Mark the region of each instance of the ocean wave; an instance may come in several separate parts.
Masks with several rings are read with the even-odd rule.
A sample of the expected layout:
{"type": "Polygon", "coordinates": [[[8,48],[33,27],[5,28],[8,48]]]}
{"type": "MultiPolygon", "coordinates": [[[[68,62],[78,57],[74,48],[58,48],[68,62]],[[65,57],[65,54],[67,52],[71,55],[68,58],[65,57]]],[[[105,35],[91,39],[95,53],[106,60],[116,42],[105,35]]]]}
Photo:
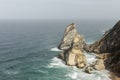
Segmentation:
{"type": "Polygon", "coordinates": [[[38,70],[37,72],[45,74],[49,73],[47,72],[49,71],[38,70]]]}
{"type": "MultiPolygon", "coordinates": [[[[92,74],[85,73],[83,69],[79,69],[74,66],[73,66],[70,72],[69,72],[64,76],[71,79],[72,80],[111,80],[108,75],[110,75],[107,73],[110,73],[106,70],[100,71],[93,71],[92,74]],[[86,78],[86,76],[87,76],[87,77],[86,78]]],[[[85,56],[86,54],[88,64],[90,64],[98,59],[95,58],[95,55],[91,53],[86,53],[85,51],[85,56]]],[[[69,68],[69,67],[68,66],[68,68],[69,68]]]]}
{"type": "Polygon", "coordinates": [[[5,73],[3,74],[14,75],[19,74],[19,71],[15,70],[17,71],[7,70],[3,72],[5,73]]]}
{"type": "Polygon", "coordinates": [[[55,57],[53,58],[52,58],[50,62],[47,66],[49,68],[56,68],[63,67],[67,67],[64,62],[60,59],[56,57],[55,57]]]}
{"type": "Polygon", "coordinates": [[[54,51],[59,52],[63,50],[60,50],[56,47],[52,48],[51,47],[50,51],[54,51]]]}
{"type": "Polygon", "coordinates": [[[94,40],[91,39],[86,41],[87,44],[90,44],[94,43],[94,40]]]}
{"type": "MultiPolygon", "coordinates": [[[[75,66],[72,66],[70,67],[66,65],[65,64],[62,60],[56,57],[52,58],[50,62],[47,66],[47,68],[66,68],[68,70],[66,74],[63,76],[71,80],[111,80],[108,75],[109,75],[107,70],[99,71],[93,71],[92,74],[85,73],[83,70],[84,69],[79,69],[75,66]]],[[[90,64],[95,61],[97,60],[95,55],[93,53],[89,53],[85,52],[86,58],[87,56],[87,60],[89,63],[87,64],[90,64]]]]}
{"type": "Polygon", "coordinates": [[[85,52],[84,54],[85,54],[87,58],[86,57],[88,64],[89,64],[97,60],[95,55],[93,54],[95,53],[89,53],[85,52]]]}
{"type": "Polygon", "coordinates": [[[104,34],[105,34],[106,30],[102,30],[101,33],[104,34]]]}

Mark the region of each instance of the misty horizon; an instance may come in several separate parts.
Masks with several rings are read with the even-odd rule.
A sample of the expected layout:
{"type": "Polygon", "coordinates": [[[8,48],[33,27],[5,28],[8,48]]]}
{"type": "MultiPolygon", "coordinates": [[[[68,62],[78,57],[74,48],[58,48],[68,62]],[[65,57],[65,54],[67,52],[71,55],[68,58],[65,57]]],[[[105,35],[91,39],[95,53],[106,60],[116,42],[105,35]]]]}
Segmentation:
{"type": "Polygon", "coordinates": [[[51,1],[43,0],[10,0],[1,0],[0,3],[0,20],[49,20],[53,19],[54,20],[58,19],[63,20],[67,20],[71,19],[76,20],[76,19],[83,20],[119,20],[120,16],[119,14],[120,14],[119,8],[120,6],[120,1],[118,0],[99,0],[101,1],[95,0],[75,0],[77,1],[69,0],[49,0],[51,1]]]}

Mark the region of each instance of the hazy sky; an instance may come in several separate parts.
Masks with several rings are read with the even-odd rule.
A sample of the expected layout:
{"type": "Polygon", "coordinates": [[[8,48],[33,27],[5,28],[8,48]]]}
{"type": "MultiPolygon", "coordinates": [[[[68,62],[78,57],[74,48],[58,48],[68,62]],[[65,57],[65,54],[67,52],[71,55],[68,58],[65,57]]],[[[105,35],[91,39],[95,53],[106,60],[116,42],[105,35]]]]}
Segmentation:
{"type": "Polygon", "coordinates": [[[0,0],[0,19],[120,19],[120,0],[0,0]]]}

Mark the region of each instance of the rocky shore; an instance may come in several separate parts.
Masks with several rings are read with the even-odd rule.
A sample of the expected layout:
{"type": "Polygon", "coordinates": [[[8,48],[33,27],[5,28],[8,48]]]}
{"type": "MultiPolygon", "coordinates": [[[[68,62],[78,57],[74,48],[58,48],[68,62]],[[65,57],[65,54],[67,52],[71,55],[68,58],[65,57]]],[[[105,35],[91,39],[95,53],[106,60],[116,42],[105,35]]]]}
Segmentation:
{"type": "MultiPolygon", "coordinates": [[[[66,65],[73,66],[75,66],[79,68],[84,68],[84,71],[87,73],[91,74],[93,70],[97,70],[100,71],[105,69],[109,70],[109,71],[114,73],[120,74],[120,21],[118,21],[115,25],[114,27],[107,31],[105,33],[101,38],[92,44],[88,45],[89,44],[86,44],[84,37],[77,32],[75,24],[73,23],[67,26],[64,33],[63,37],[58,47],[59,49],[63,51],[57,56],[64,61],[65,61],[66,65]],[[86,55],[84,54],[85,52],[92,53],[94,53],[96,56],[96,61],[90,64],[89,65],[86,59],[86,55]]],[[[115,74],[114,74],[114,76],[118,76],[115,74]]],[[[113,77],[113,74],[112,75],[113,77]]]]}

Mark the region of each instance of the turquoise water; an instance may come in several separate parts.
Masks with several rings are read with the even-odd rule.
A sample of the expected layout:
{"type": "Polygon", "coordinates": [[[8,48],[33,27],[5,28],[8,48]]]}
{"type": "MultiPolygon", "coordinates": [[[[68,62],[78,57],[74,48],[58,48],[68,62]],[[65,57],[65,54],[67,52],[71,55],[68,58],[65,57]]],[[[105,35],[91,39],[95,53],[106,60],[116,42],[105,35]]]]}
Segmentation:
{"type": "MultiPolygon", "coordinates": [[[[92,74],[87,74],[82,71],[82,69],[78,69],[75,67],[66,66],[63,61],[62,61],[55,56],[61,51],[57,49],[58,44],[59,44],[63,34],[65,27],[69,24],[73,22],[75,22],[77,27],[78,32],[84,35],[88,43],[91,43],[99,38],[100,38],[104,31],[110,28],[115,24],[114,21],[89,21],[69,20],[52,20],[54,21],[48,20],[15,20],[11,21],[7,20],[8,21],[4,20],[0,22],[0,80],[109,80],[108,75],[108,71],[104,71],[100,72],[96,71],[92,74]]],[[[88,56],[88,61],[91,62],[95,60],[93,54],[88,54],[86,53],[87,58],[88,56]]]]}

